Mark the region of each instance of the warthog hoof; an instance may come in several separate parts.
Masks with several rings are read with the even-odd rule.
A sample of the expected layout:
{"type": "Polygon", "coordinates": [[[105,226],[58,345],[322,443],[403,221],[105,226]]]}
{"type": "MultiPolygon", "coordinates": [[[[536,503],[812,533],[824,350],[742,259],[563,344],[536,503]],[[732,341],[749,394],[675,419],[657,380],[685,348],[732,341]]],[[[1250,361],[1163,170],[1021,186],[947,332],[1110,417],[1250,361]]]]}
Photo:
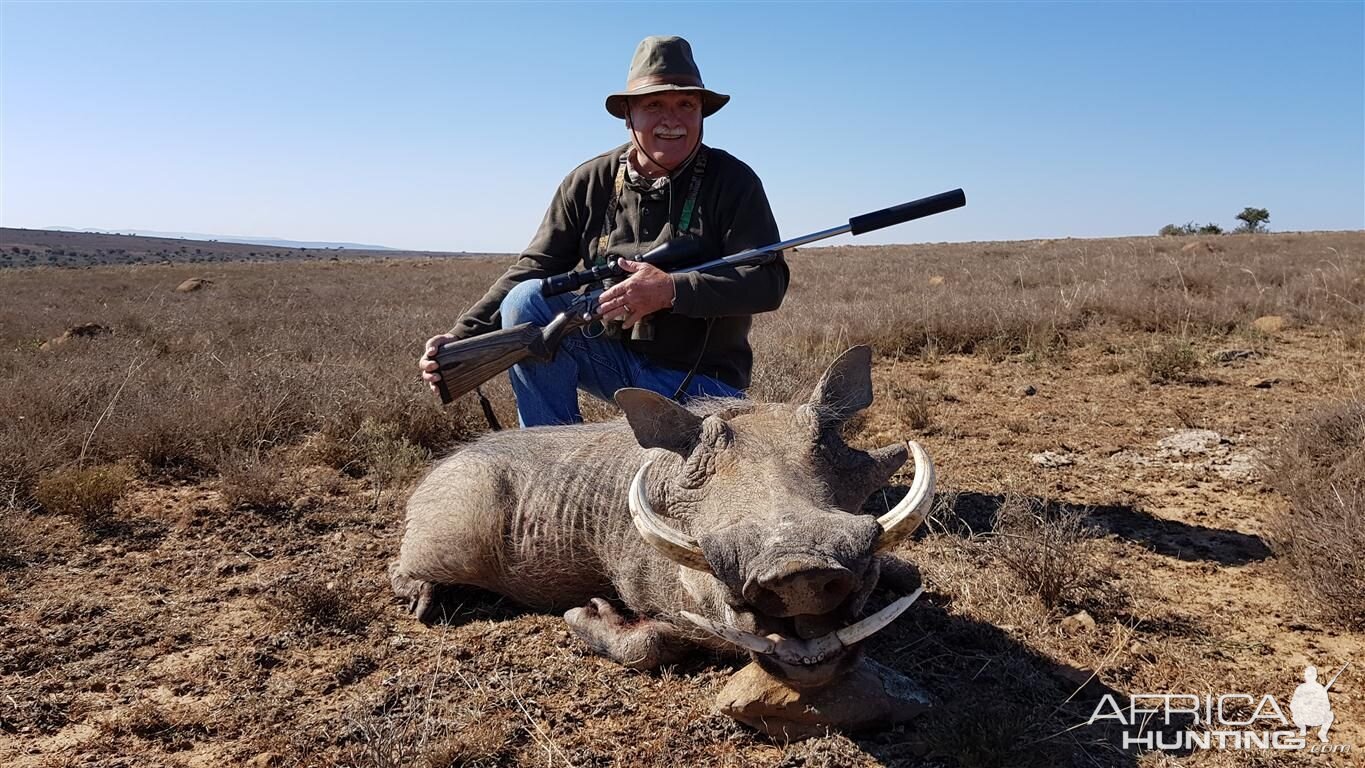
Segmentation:
{"type": "Polygon", "coordinates": [[[415,579],[401,572],[398,563],[394,562],[389,569],[391,587],[398,598],[406,601],[406,610],[424,624],[429,625],[435,620],[433,608],[435,604],[436,585],[430,582],[415,579]]]}

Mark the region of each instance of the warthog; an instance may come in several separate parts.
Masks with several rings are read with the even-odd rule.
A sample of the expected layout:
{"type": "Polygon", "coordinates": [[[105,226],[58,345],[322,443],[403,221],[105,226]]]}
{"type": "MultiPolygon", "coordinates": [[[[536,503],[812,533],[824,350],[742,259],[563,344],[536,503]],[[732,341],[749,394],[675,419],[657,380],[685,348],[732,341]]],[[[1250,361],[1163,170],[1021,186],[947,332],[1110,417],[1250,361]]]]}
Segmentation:
{"type": "Polygon", "coordinates": [[[872,402],[870,349],[858,346],[842,354],[824,374],[807,403],[798,406],[723,400],[686,408],[648,390],[624,389],[614,395],[626,419],[597,424],[529,429],[491,434],[444,460],[418,485],[408,503],[401,555],[389,568],[393,589],[424,622],[433,618],[437,585],[472,585],[495,591],[534,609],[562,611],[573,633],[595,651],[635,669],[671,663],[700,646],[716,650],[747,650],[771,675],[800,688],[827,685],[858,663],[860,642],[892,621],[915,598],[905,595],[874,615],[858,620],[878,578],[903,592],[916,581],[912,567],[886,554],[921,524],[932,502],[933,468],[917,443],[892,445],[869,453],[851,448],[839,437],[840,426],[872,402]],[[907,497],[880,518],[858,513],[865,500],[913,455],[916,473],[907,497]]]}

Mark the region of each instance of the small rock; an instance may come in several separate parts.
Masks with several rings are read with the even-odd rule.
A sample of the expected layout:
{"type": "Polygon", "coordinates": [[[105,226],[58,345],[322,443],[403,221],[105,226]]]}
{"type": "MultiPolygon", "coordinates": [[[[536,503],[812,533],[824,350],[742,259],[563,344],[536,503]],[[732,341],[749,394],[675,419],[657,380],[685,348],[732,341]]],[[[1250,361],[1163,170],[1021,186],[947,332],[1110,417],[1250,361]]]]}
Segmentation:
{"type": "Polygon", "coordinates": [[[1275,315],[1268,315],[1256,318],[1252,324],[1253,328],[1258,331],[1265,334],[1274,334],[1284,330],[1287,326],[1287,321],[1284,317],[1275,315]]]}
{"type": "Polygon", "coordinates": [[[1096,627],[1096,623],[1092,616],[1086,611],[1082,611],[1067,617],[1061,621],[1060,626],[1063,633],[1067,635],[1075,635],[1080,633],[1093,631],[1096,627]]]}
{"type": "Polygon", "coordinates": [[[930,696],[909,678],[870,659],[865,659],[843,679],[826,688],[804,691],[795,689],[772,677],[755,663],[751,663],[734,675],[717,696],[716,702],[720,712],[778,739],[797,740],[824,735],[830,729],[854,731],[885,727],[913,719],[931,706],[930,696]]]}
{"type": "Polygon", "coordinates": [[[934,275],[929,278],[928,283],[931,286],[940,286],[944,284],[945,280],[944,276],[940,275],[934,275]]]}
{"type": "Polygon", "coordinates": [[[407,640],[401,636],[394,636],[389,641],[389,646],[396,649],[401,649],[407,646],[407,640]]]}
{"type": "Polygon", "coordinates": [[[1260,464],[1256,456],[1246,453],[1231,453],[1225,461],[1212,467],[1213,471],[1220,477],[1226,480],[1237,482],[1249,482],[1259,478],[1259,468],[1260,464]]]}
{"type": "Polygon", "coordinates": [[[1273,378],[1254,378],[1250,379],[1246,382],[1246,386],[1254,388],[1268,389],[1277,384],[1280,383],[1280,379],[1271,377],[1273,378]]]}
{"type": "Polygon", "coordinates": [[[1037,395],[1037,389],[1031,385],[1026,385],[1018,390],[1019,394],[1026,397],[1037,395]]]}
{"type": "Polygon", "coordinates": [[[1032,454],[1030,458],[1031,462],[1042,467],[1051,468],[1055,468],[1072,465],[1076,462],[1072,455],[1048,451],[1032,454]]]}
{"type": "Polygon", "coordinates": [[[1150,647],[1138,641],[1134,641],[1129,647],[1129,651],[1133,656],[1149,663],[1154,663],[1157,657],[1150,647]]]}
{"type": "Polygon", "coordinates": [[[1204,429],[1189,429],[1180,431],[1158,441],[1159,454],[1163,456],[1181,456],[1207,453],[1217,446],[1224,442],[1225,438],[1215,431],[1204,429]]]}
{"type": "Polygon", "coordinates": [[[1217,350],[1211,355],[1211,359],[1216,363],[1221,364],[1227,364],[1235,361],[1244,360],[1256,356],[1255,350],[1241,349],[1230,349],[1217,350]]]}
{"type": "Polygon", "coordinates": [[[249,768],[272,768],[282,764],[283,759],[280,754],[272,752],[263,752],[252,758],[248,763],[249,768]]]}
{"type": "Polygon", "coordinates": [[[196,291],[213,284],[213,280],[195,277],[186,279],[176,287],[175,291],[185,293],[196,291]]]}

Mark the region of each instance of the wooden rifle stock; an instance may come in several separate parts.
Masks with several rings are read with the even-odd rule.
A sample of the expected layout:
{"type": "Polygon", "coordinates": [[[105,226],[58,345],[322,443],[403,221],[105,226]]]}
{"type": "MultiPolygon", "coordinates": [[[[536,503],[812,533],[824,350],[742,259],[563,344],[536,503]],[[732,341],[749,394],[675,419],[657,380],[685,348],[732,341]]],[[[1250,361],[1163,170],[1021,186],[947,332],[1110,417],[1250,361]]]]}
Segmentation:
{"type": "Polygon", "coordinates": [[[559,345],[565,335],[591,322],[591,310],[597,302],[589,297],[581,297],[543,328],[528,323],[441,345],[434,356],[441,378],[436,384],[441,402],[447,404],[462,395],[472,391],[495,376],[522,361],[531,358],[547,362],[552,360],[559,345]]]}

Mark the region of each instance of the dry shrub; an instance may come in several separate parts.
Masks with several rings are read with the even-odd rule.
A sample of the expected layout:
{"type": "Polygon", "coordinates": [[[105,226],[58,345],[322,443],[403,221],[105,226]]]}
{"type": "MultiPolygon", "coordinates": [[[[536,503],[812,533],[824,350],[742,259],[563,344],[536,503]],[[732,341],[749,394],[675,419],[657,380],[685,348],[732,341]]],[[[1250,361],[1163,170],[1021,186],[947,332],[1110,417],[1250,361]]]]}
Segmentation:
{"type": "Polygon", "coordinates": [[[1289,503],[1271,521],[1270,536],[1273,544],[1286,561],[1292,588],[1310,602],[1325,617],[1356,627],[1365,627],[1365,400],[1356,399],[1318,407],[1285,428],[1279,445],[1268,460],[1270,481],[1289,503]]]}
{"type": "Polygon", "coordinates": [[[366,419],[361,425],[355,438],[361,449],[368,475],[379,489],[401,484],[415,477],[426,465],[431,455],[419,445],[415,444],[405,437],[397,426],[382,423],[372,419],[366,419]]]}
{"type": "Polygon", "coordinates": [[[907,387],[894,383],[890,387],[889,393],[900,419],[912,429],[926,433],[934,424],[932,398],[928,392],[919,387],[907,387]]]}
{"type": "Polygon", "coordinates": [[[229,508],[262,511],[277,511],[287,508],[299,494],[301,489],[296,477],[278,460],[257,451],[239,450],[227,452],[218,462],[221,495],[229,508]]]}
{"type": "Polygon", "coordinates": [[[279,618],[286,628],[306,634],[322,632],[334,632],[346,635],[360,635],[379,614],[381,605],[374,591],[341,575],[329,576],[315,574],[287,582],[281,586],[272,600],[279,613],[279,618]]]}
{"type": "Polygon", "coordinates": [[[1182,339],[1175,339],[1164,342],[1155,348],[1144,350],[1141,357],[1141,369],[1150,383],[1171,383],[1185,381],[1200,367],[1199,357],[1189,342],[1182,339]]]}
{"type": "Polygon", "coordinates": [[[35,499],[48,512],[71,517],[84,532],[98,533],[110,524],[115,505],[122,497],[131,479],[131,472],[123,465],[105,465],[88,468],[75,467],[50,473],[40,479],[34,492],[35,499]]]}
{"type": "Polygon", "coordinates": [[[1093,535],[1083,513],[1069,508],[1051,510],[1041,501],[1019,496],[1007,496],[997,514],[994,551],[1027,588],[1036,593],[1047,607],[1052,608],[1076,598],[1080,589],[1090,580],[1092,565],[1089,555],[1088,541],[1093,535]]]}

